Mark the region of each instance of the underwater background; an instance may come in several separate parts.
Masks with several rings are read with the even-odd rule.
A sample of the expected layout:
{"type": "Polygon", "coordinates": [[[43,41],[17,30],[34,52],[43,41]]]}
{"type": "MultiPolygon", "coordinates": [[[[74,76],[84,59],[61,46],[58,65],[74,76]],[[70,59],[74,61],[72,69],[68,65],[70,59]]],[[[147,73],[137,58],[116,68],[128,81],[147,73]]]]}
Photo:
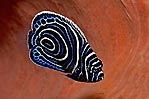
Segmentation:
{"type": "Polygon", "coordinates": [[[0,99],[148,99],[149,97],[149,13],[149,4],[148,0],[80,0],[8,0],[1,0],[0,3],[0,99]],[[50,69],[42,68],[37,66],[29,60],[29,51],[27,47],[27,34],[31,27],[31,22],[34,15],[43,10],[47,10],[55,12],[64,15],[72,20],[80,27],[97,56],[102,60],[103,64],[104,78],[101,82],[91,83],[78,82],[67,78],[63,73],[50,69]]]}

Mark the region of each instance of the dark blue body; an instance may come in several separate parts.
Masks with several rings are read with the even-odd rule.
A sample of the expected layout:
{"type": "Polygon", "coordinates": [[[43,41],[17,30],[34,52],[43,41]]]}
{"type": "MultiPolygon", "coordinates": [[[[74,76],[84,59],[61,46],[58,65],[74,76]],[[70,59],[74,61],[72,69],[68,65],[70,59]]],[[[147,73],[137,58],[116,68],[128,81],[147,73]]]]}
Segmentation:
{"type": "Polygon", "coordinates": [[[67,76],[75,80],[85,82],[95,82],[99,81],[103,79],[102,64],[101,60],[98,59],[96,55],[91,48],[79,27],[75,24],[69,19],[61,15],[52,12],[44,11],[39,13],[38,13],[33,20],[31,25],[32,29],[28,34],[28,44],[30,52],[30,57],[33,62],[40,66],[51,68],[60,71],[67,73],[69,73],[67,76]]]}

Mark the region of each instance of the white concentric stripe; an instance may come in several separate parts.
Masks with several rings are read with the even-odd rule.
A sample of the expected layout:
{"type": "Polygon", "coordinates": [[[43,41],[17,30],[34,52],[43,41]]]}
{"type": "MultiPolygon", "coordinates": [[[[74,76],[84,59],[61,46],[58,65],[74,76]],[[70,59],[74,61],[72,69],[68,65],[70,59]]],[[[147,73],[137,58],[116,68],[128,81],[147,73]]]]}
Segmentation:
{"type": "Polygon", "coordinates": [[[98,69],[102,67],[102,65],[100,63],[100,61],[98,60],[91,65],[94,66],[95,70],[96,69],[98,69]],[[100,64],[99,66],[95,66],[95,65],[99,63],[100,64]]]}
{"type": "MultiPolygon", "coordinates": [[[[98,80],[100,75],[101,73],[102,75],[103,71],[100,71],[97,76],[96,80],[98,80]]],[[[103,77],[102,78],[103,80],[103,77]]]]}
{"type": "Polygon", "coordinates": [[[88,58],[95,54],[95,52],[90,53],[88,56],[85,57],[85,67],[86,77],[88,81],[88,74],[86,62],[88,58]]]}
{"type": "MultiPolygon", "coordinates": [[[[78,65],[79,57],[79,44],[80,46],[77,34],[75,32],[69,24],[65,22],[58,19],[60,21],[65,23],[65,25],[66,23],[68,27],[69,25],[69,27],[74,34],[76,39],[77,47],[77,52],[76,50],[77,53],[77,57],[76,55],[77,59],[76,63],[72,71],[72,74],[74,72],[78,65]]],[[[69,20],[69,19],[68,18],[68,20],[69,20]]]]}
{"type": "Polygon", "coordinates": [[[82,72],[80,72],[78,78],[81,76],[82,72]]]}
{"type": "Polygon", "coordinates": [[[91,65],[95,65],[101,61],[98,60],[91,65]]]}
{"type": "Polygon", "coordinates": [[[94,57],[94,58],[90,60],[88,66],[90,64],[91,65],[90,69],[91,67],[91,73],[94,66],[90,63],[96,59],[98,58],[96,57],[94,57]]]}
{"type": "Polygon", "coordinates": [[[33,26],[32,28],[33,24],[32,26],[34,20],[36,17],[41,15],[42,14],[50,14],[59,16],[63,18],[69,22],[70,23],[74,25],[80,32],[78,33],[81,33],[85,39],[87,42],[87,40],[84,35],[80,28],[70,19],[60,14],[54,12],[48,11],[42,11],[38,13],[34,16],[34,17],[31,23],[31,28],[33,31],[33,26]]]}
{"type": "Polygon", "coordinates": [[[92,71],[94,66],[91,66],[91,72],[94,72],[92,71]]]}
{"type": "MultiPolygon", "coordinates": [[[[54,13],[49,11],[43,11],[35,15],[34,19],[32,20],[32,24],[31,27],[33,31],[33,27],[32,26],[33,26],[33,22],[36,17],[41,14],[45,13],[50,14],[54,14],[59,16],[63,18],[72,24],[79,30],[80,30],[79,34],[80,32],[84,37],[86,39],[84,35],[77,25],[74,23],[69,19],[59,14],[54,13]]],[[[77,44],[77,60],[75,65],[72,71],[72,74],[78,65],[79,55],[79,42],[78,38],[76,34],[70,25],[65,22],[65,24],[67,24],[70,28],[74,34],[76,38],[77,44]]],[[[57,18],[59,21],[63,22],[65,21],[62,21],[57,18]]]]}
{"type": "MultiPolygon", "coordinates": [[[[60,20],[57,18],[56,19],[62,22],[68,26],[69,26],[71,30],[72,30],[75,36],[76,40],[77,41],[77,40],[74,30],[73,31],[72,27],[70,27],[70,25],[65,22],[60,20]]],[[[66,30],[64,31],[68,31],[63,25],[55,21],[55,23],[56,23],[61,26],[66,30]]],[[[70,33],[66,33],[69,40],[70,42],[71,40],[69,34],[70,33]]],[[[73,70],[72,73],[74,72],[76,67],[78,66],[76,65],[75,65],[73,70]]],[[[66,68],[68,68],[69,64],[71,64],[70,62],[66,68]]],[[[79,43],[77,42],[77,46],[79,43]]],[[[77,61],[78,63],[79,58],[77,61]]],[[[79,57],[78,55],[77,59],[79,57]]],[[[78,64],[77,62],[76,64],[78,64]]],[[[78,51],[77,50],[77,52],[78,52],[78,51]]],[[[71,59],[71,61],[72,61],[72,60],[71,59]]]]}
{"type": "Polygon", "coordinates": [[[35,34],[41,26],[44,26],[48,24],[49,25],[53,24],[54,23],[55,23],[55,19],[54,22],[49,22],[47,24],[47,22],[44,24],[39,25],[39,27],[37,29],[36,27],[35,34]]]}
{"type": "MultiPolygon", "coordinates": [[[[58,48],[58,52],[55,54],[53,55],[58,55],[60,52],[60,48],[58,48]]],[[[57,42],[60,42],[56,39],[55,39],[58,44],[57,48],[58,47],[61,47],[59,43],[57,42]]],[[[45,47],[48,49],[50,48],[45,47]]],[[[55,45],[55,43],[53,44],[55,45]]],[[[45,37],[44,36],[44,38],[45,38],[45,37]]],[[[46,38],[47,38],[47,37],[46,36],[46,38]]],[[[49,38],[48,37],[48,39],[49,39],[49,38]]],[[[43,45],[43,44],[42,43],[42,45],[43,45]]],[[[55,47],[55,48],[56,48],[57,47],[55,47]]],[[[52,51],[52,50],[51,49],[51,51],[52,51]]],[[[54,51],[54,50],[53,49],[53,51],[54,51]]]]}
{"type": "Polygon", "coordinates": [[[40,32],[39,35],[43,32],[49,30],[54,31],[52,32],[57,33],[64,43],[64,45],[66,49],[66,55],[62,58],[61,59],[55,58],[47,54],[43,51],[44,53],[45,54],[49,57],[53,58],[59,61],[65,60],[68,56],[68,48],[66,43],[62,36],[56,31],[50,28],[46,29],[45,29],[40,32]]]}
{"type": "Polygon", "coordinates": [[[102,65],[100,65],[97,67],[97,66],[93,68],[97,69],[101,68],[102,65]]]}
{"type": "Polygon", "coordinates": [[[93,81],[94,77],[94,73],[91,74],[93,74],[92,77],[91,81],[93,81]]]}
{"type": "Polygon", "coordinates": [[[31,39],[31,41],[32,45],[36,45],[36,42],[35,42],[38,37],[37,35],[35,38],[35,40],[33,40],[33,39],[35,35],[34,33],[31,39]]]}
{"type": "MultiPolygon", "coordinates": [[[[86,44],[86,45],[83,50],[81,56],[82,58],[86,49],[89,45],[90,44],[86,44]]],[[[86,69],[86,64],[85,67],[86,69]]],[[[80,63],[82,64],[84,63],[80,63]]],[[[84,65],[82,65],[82,66],[83,66],[84,65]]],[[[88,75],[87,74],[87,76],[88,76],[88,75]]]]}
{"type": "MultiPolygon", "coordinates": [[[[44,59],[55,66],[62,67],[63,67],[63,66],[56,64],[45,58],[44,59]]],[[[40,48],[42,51],[44,53],[43,49],[41,48],[40,48]]],[[[44,57],[44,56],[40,54],[40,55],[44,57]]],[[[54,59],[55,59],[55,58],[54,57],[54,59]]]]}
{"type": "MultiPolygon", "coordinates": [[[[104,73],[102,72],[104,71],[100,71],[96,77],[96,81],[98,81],[100,74],[104,73]]],[[[92,81],[93,81],[95,74],[94,72],[91,80],[92,81]]],[[[101,77],[102,79],[104,78],[102,77],[101,77]]]]}
{"type": "Polygon", "coordinates": [[[55,49],[55,43],[50,39],[46,37],[45,37],[41,39],[40,44],[46,48],[51,51],[54,51],[55,49]],[[42,43],[43,39],[44,41],[45,39],[51,42],[52,43],[54,47],[51,49],[50,49],[44,45],[42,43]]]}
{"type": "MultiPolygon", "coordinates": [[[[68,22],[76,27],[79,31],[80,34],[81,32],[81,36],[82,34],[86,41],[87,41],[86,37],[85,36],[79,27],[70,19],[64,16],[54,12],[48,11],[42,11],[38,13],[34,16],[34,17],[31,23],[31,28],[33,31],[33,25],[34,27],[33,22],[37,16],[40,16],[42,14],[51,14],[59,16],[63,18],[68,21],[68,22]]],[[[37,31],[40,26],[36,29],[37,31]]],[[[60,21],[63,22],[65,21],[60,21]]],[[[55,22],[50,22],[53,23],[55,22]]],[[[35,32],[36,34],[36,31],[35,32]]]]}
{"type": "MultiPolygon", "coordinates": [[[[50,63],[53,64],[54,66],[57,66],[57,67],[63,67],[63,66],[54,63],[49,60],[46,59],[45,57],[44,59],[46,59],[50,63]]],[[[32,61],[34,63],[37,64],[39,67],[44,67],[34,62],[34,61],[32,61]]],[[[43,55],[41,55],[41,53],[39,52],[41,56],[44,57],[43,55]]],[[[30,60],[32,60],[29,56],[30,60]]],[[[41,50],[43,49],[40,47],[41,50]]],[[[30,54],[29,55],[30,56],[30,54]]],[[[37,48],[36,48],[37,49],[37,48]]],[[[38,51],[38,50],[37,51],[38,51]]]]}
{"type": "Polygon", "coordinates": [[[96,68],[93,64],[91,67],[91,72],[93,68],[96,69],[100,69],[101,67],[101,65],[100,65],[97,67],[96,68]]]}
{"type": "Polygon", "coordinates": [[[90,44],[86,44],[86,45],[83,50],[81,56],[82,58],[86,49],[89,45],[90,44]]]}
{"type": "MultiPolygon", "coordinates": [[[[35,39],[33,38],[38,39],[36,38],[40,35],[36,33],[38,32],[37,31],[41,26],[45,26],[46,24],[42,25],[41,25],[37,28],[36,29],[36,30],[33,35],[31,39],[31,43],[32,42],[37,40],[33,40],[35,39]]],[[[54,22],[50,22],[52,23],[48,23],[51,24],[56,23],[54,22]]],[[[33,26],[33,22],[31,25],[31,27],[34,27],[33,26]]],[[[33,32],[33,28],[32,28],[32,32],[33,32]]],[[[33,21],[34,20],[33,18],[32,22],[33,21]]],[[[34,18],[35,18],[35,17],[34,16],[34,18]]],[[[33,45],[34,45],[34,44],[33,43],[33,45]]]]}
{"type": "Polygon", "coordinates": [[[90,63],[93,62],[94,64],[95,60],[96,58],[97,60],[97,57],[93,57],[95,58],[92,58],[89,62],[90,65],[94,65],[90,63]]]}

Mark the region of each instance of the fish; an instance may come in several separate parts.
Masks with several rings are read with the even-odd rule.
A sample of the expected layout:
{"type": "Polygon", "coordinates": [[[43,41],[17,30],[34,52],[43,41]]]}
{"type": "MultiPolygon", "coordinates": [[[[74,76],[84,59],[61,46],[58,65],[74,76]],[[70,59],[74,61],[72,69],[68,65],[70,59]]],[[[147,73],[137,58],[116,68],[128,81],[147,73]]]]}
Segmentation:
{"type": "Polygon", "coordinates": [[[104,74],[102,69],[103,65],[102,61],[99,59],[89,44],[84,34],[78,26],[70,19],[60,14],[50,11],[42,11],[38,13],[37,13],[32,20],[31,24],[31,28],[28,33],[27,36],[27,44],[29,51],[29,57],[32,62],[38,66],[56,70],[65,73],[67,77],[72,79],[73,80],[81,82],[97,82],[104,79],[104,74]]]}

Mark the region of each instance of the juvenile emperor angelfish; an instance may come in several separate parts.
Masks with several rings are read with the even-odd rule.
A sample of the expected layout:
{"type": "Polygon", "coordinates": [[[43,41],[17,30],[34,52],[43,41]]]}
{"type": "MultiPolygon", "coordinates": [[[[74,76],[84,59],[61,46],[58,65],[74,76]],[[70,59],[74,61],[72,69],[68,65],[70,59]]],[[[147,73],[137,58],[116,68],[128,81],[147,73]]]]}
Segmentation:
{"type": "Polygon", "coordinates": [[[102,67],[103,65],[101,60],[97,58],[96,54],[95,53],[92,49],[88,42],[83,33],[77,25],[69,19],[68,18],[56,13],[48,11],[43,11],[37,14],[36,14],[32,21],[31,25],[31,29],[28,34],[28,46],[30,54],[29,56],[32,62],[39,66],[54,69],[62,72],[67,73],[66,76],[74,80],[84,82],[96,82],[102,80],[104,77],[103,70],[102,72],[102,67]]]}

